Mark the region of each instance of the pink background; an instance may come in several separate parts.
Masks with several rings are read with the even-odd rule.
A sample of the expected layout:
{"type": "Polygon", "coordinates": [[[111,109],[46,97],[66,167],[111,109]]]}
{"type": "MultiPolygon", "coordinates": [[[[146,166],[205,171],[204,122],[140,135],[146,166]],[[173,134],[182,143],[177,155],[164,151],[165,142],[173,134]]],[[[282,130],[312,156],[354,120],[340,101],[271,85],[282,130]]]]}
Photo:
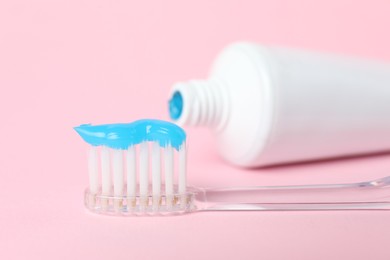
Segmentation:
{"type": "MultiPolygon", "coordinates": [[[[53,1],[1,0],[0,5],[0,101],[1,135],[0,164],[0,259],[206,259],[390,259],[390,212],[383,211],[329,212],[272,212],[200,213],[177,217],[116,218],[93,215],[84,209],[82,193],[87,184],[85,145],[71,128],[82,123],[101,123],[124,122],[147,117],[167,119],[167,97],[170,86],[174,81],[206,77],[209,65],[219,50],[228,43],[238,40],[251,40],[261,43],[282,45],[356,55],[390,61],[390,1],[329,0],[325,1],[300,0],[295,1],[269,0],[140,1],[64,0],[53,1]]],[[[385,155],[255,170],[242,170],[227,165],[217,157],[211,134],[205,129],[189,129],[189,183],[197,186],[299,184],[306,183],[365,181],[390,174],[390,155],[385,155]]]]}

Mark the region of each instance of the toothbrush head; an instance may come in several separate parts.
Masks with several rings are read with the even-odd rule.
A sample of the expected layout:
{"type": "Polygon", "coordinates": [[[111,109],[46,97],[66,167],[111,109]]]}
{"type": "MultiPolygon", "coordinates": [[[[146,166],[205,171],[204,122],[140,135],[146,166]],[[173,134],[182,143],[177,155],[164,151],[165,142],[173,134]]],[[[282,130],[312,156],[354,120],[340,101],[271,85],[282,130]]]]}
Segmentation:
{"type": "Polygon", "coordinates": [[[86,190],[84,196],[85,206],[93,212],[114,215],[157,215],[186,213],[194,210],[193,201],[197,190],[187,187],[186,164],[186,135],[183,129],[176,125],[165,121],[157,120],[139,120],[129,124],[83,125],[74,128],[83,139],[91,146],[88,153],[89,186],[86,190]]]}

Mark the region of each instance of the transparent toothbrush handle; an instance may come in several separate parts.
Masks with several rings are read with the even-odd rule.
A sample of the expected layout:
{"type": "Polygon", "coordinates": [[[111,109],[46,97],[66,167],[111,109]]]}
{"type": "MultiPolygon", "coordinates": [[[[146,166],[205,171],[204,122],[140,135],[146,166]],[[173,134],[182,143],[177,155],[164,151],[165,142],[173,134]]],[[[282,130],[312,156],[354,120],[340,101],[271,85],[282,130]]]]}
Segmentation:
{"type": "Polygon", "coordinates": [[[255,211],[278,210],[282,211],[289,210],[329,210],[386,209],[390,209],[390,176],[376,180],[366,182],[342,184],[289,186],[259,186],[253,187],[231,188],[204,189],[195,198],[199,210],[214,211],[255,211]]]}

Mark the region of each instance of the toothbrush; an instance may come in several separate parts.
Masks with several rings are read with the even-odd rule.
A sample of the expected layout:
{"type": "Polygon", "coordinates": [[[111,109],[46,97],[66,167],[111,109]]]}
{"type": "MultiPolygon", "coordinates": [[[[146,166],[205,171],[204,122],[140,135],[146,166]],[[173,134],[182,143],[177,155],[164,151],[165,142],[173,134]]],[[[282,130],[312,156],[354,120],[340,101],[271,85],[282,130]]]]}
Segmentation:
{"type": "Polygon", "coordinates": [[[181,128],[174,124],[158,120],[140,120],[129,124],[83,125],[74,128],[85,141],[91,145],[88,156],[89,186],[86,190],[84,196],[86,208],[96,213],[115,215],[171,215],[202,211],[254,211],[277,210],[285,211],[290,210],[327,210],[390,209],[390,176],[371,181],[355,183],[288,186],[267,186],[215,188],[196,188],[187,186],[186,165],[186,134],[181,128]]]}

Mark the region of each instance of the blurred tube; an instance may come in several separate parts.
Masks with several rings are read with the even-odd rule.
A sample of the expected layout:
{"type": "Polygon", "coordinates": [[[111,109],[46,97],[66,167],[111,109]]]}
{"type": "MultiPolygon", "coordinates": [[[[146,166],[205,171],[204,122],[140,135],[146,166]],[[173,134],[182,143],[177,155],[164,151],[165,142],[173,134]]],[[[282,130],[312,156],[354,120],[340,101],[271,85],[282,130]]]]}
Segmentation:
{"type": "Polygon", "coordinates": [[[208,80],[196,80],[174,84],[169,105],[171,118],[180,125],[206,126],[212,129],[215,133],[220,154],[229,162],[236,165],[251,167],[363,154],[381,152],[390,150],[390,64],[333,55],[296,50],[261,46],[249,43],[236,43],[223,50],[216,60],[208,80]]]}

